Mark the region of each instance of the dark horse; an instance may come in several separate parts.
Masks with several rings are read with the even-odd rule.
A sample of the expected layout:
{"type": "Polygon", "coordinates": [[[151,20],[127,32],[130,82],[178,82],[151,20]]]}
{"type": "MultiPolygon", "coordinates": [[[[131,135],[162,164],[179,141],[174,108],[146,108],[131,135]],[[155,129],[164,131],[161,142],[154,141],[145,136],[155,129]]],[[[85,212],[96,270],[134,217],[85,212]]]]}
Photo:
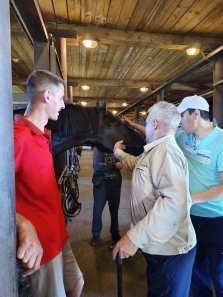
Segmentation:
{"type": "MultiPolygon", "coordinates": [[[[144,139],[139,133],[123,124],[119,118],[120,117],[115,116],[110,112],[106,110],[106,101],[100,106],[98,101],[95,107],[83,107],[78,105],[66,104],[65,109],[61,110],[57,121],[49,121],[46,128],[52,131],[52,144],[53,156],[56,156],[70,148],[85,145],[96,146],[105,151],[112,152],[114,145],[117,141],[123,140],[126,147],[126,152],[136,156],[141,154],[143,151],[144,139]]],[[[15,110],[14,113],[24,114],[25,109],[21,109],[19,110],[15,110]]]]}

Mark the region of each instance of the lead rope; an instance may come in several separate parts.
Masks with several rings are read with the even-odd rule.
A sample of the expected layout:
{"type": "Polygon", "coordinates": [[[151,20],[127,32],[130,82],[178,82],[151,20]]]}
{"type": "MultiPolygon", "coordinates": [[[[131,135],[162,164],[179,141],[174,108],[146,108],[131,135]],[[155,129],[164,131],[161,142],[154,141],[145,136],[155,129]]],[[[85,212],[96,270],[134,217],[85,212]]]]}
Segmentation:
{"type": "Polygon", "coordinates": [[[78,156],[76,152],[75,151],[72,155],[70,162],[71,166],[67,166],[68,174],[63,175],[62,178],[62,199],[61,204],[62,202],[62,208],[65,215],[70,218],[75,217],[80,213],[82,204],[78,201],[79,195],[78,178],[79,180],[80,165],[78,156]]]}

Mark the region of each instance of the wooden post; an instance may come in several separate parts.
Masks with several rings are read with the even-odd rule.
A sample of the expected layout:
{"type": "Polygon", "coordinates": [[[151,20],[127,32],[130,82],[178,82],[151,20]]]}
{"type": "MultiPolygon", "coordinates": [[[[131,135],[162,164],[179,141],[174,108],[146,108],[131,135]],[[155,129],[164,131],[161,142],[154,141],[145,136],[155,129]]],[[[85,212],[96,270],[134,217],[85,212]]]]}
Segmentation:
{"type": "Polygon", "coordinates": [[[60,38],[60,50],[61,58],[60,56],[62,70],[63,72],[63,78],[66,82],[65,89],[65,100],[68,100],[67,93],[67,59],[66,42],[66,38],[60,38]]]}
{"type": "Polygon", "coordinates": [[[69,102],[73,104],[73,86],[69,86],[69,102]]]}
{"type": "MultiPolygon", "coordinates": [[[[219,84],[213,88],[213,119],[214,117],[217,121],[219,127],[222,128],[223,128],[223,114],[222,116],[223,110],[223,85],[221,84],[219,84]]],[[[220,58],[214,61],[213,78],[213,84],[214,84],[222,80],[223,80],[223,58],[220,58]]]]}
{"type": "Polygon", "coordinates": [[[139,106],[137,106],[139,105],[135,106],[135,122],[137,122],[139,118],[139,106]]]}
{"type": "Polygon", "coordinates": [[[49,71],[50,70],[49,55],[49,43],[41,42],[34,42],[34,66],[35,70],[45,70],[49,71]]]}
{"type": "Polygon", "coordinates": [[[164,90],[161,90],[161,92],[157,94],[157,103],[160,101],[164,101],[164,90]]]}

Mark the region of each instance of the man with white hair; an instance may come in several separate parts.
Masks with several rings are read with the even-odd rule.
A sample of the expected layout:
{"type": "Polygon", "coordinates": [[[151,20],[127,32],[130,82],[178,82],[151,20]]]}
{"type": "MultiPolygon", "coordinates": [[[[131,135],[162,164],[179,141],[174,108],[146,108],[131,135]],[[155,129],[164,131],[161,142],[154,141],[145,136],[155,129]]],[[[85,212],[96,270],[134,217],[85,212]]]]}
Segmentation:
{"type": "Polygon", "coordinates": [[[187,162],[182,152],[176,143],[174,136],[180,120],[180,114],[174,105],[166,102],[160,102],[151,107],[147,118],[146,133],[147,144],[144,153],[139,157],[135,157],[125,153],[119,148],[124,148],[122,141],[115,144],[114,149],[115,156],[123,163],[123,165],[133,171],[131,185],[131,218],[132,228],[121,239],[114,248],[113,253],[113,261],[116,257],[118,252],[122,259],[134,255],[138,248],[142,249],[147,265],[148,297],[156,296],[159,297],[188,297],[190,285],[192,270],[196,249],[196,238],[189,213],[191,205],[191,201],[188,183],[188,167],[187,162]]]}
{"type": "MultiPolygon", "coordinates": [[[[209,114],[209,104],[203,97],[195,95],[184,98],[178,108],[181,115],[181,127],[183,131],[176,134],[176,140],[179,146],[182,150],[188,162],[189,168],[189,186],[193,205],[191,209],[191,218],[196,232],[197,240],[197,251],[195,261],[193,268],[191,287],[194,297],[212,297],[213,295],[211,284],[211,279],[215,288],[216,296],[223,296],[223,231],[222,233],[223,225],[223,130],[212,125],[209,114]]],[[[146,128],[125,118],[124,122],[133,128],[144,134],[146,128]]]]}

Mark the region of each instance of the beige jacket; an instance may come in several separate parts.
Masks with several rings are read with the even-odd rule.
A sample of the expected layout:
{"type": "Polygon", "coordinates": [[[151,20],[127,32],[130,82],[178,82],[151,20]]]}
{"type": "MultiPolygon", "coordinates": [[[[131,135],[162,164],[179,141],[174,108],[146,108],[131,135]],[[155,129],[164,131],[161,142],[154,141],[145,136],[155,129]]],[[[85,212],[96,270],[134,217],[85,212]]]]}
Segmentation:
{"type": "Polygon", "coordinates": [[[118,148],[115,152],[115,156],[123,163],[123,165],[133,171],[131,185],[131,216],[132,228],[127,233],[131,241],[145,252],[150,254],[169,255],[174,255],[186,253],[195,246],[196,242],[195,232],[189,214],[192,201],[189,193],[188,180],[188,167],[187,162],[182,152],[176,143],[174,136],[168,135],[148,144],[144,147],[145,151],[140,157],[135,157],[127,154],[118,148]]]}

